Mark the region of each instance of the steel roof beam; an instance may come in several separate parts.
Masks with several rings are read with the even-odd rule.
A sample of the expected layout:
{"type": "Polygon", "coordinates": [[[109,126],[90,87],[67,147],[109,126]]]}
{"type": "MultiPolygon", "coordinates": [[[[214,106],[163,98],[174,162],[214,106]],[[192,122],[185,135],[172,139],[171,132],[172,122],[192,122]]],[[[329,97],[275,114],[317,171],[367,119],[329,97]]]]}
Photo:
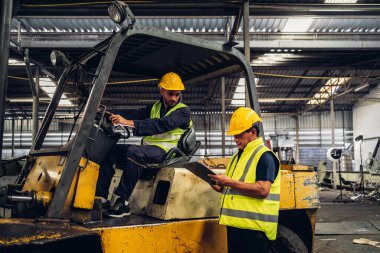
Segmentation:
{"type": "MultiPolygon", "coordinates": [[[[128,3],[135,16],[215,16],[236,15],[237,11],[240,7],[239,1],[222,1],[218,2],[212,1],[205,2],[167,3],[163,1],[150,1],[148,3],[141,1],[142,2],[128,3]]],[[[58,18],[70,16],[72,17],[77,16],[98,16],[108,17],[107,8],[107,4],[97,4],[85,6],[65,6],[65,8],[61,8],[60,6],[52,4],[47,4],[50,1],[46,1],[45,5],[46,7],[39,5],[21,5],[19,10],[15,14],[16,16],[25,17],[29,16],[38,17],[51,17],[58,18]]]]}
{"type": "MultiPolygon", "coordinates": [[[[302,35],[298,34],[274,34],[266,33],[259,36],[265,36],[265,40],[255,38],[256,34],[254,32],[253,37],[250,41],[250,45],[251,49],[257,50],[286,49],[290,51],[291,49],[300,50],[312,50],[321,49],[340,50],[373,49],[380,49],[380,34],[376,33],[348,34],[350,33],[340,34],[332,34],[328,38],[319,39],[318,33],[310,33],[302,35]],[[293,36],[292,41],[286,37],[293,36]],[[298,36],[304,39],[297,39],[298,36]],[[329,38],[334,40],[328,40],[329,38]]],[[[110,35],[110,33],[82,34],[78,35],[74,33],[62,33],[46,32],[44,33],[35,33],[31,35],[22,34],[21,47],[26,48],[87,48],[92,47],[106,38],[110,35]]],[[[234,41],[237,42],[237,48],[243,48],[243,41],[239,39],[234,41]]],[[[17,33],[12,33],[12,39],[17,39],[17,33]]],[[[226,41],[220,40],[221,44],[226,41]]],[[[218,39],[214,40],[219,41],[218,39]]]]}
{"type": "MultiPolygon", "coordinates": [[[[358,16],[371,15],[373,16],[380,15],[380,4],[316,4],[294,3],[251,3],[250,8],[250,15],[255,16],[295,16],[299,15],[306,16],[358,16]]],[[[207,1],[201,2],[197,1],[177,2],[153,1],[146,2],[142,1],[138,2],[132,2],[128,3],[135,16],[216,16],[235,15],[240,8],[240,1],[207,1]]],[[[14,14],[21,17],[51,17],[58,18],[70,16],[72,17],[79,16],[108,16],[107,11],[107,4],[98,4],[82,6],[66,6],[63,8],[49,1],[43,2],[38,2],[39,6],[30,1],[31,4],[22,3],[14,14]]]]}
{"type": "MultiPolygon", "coordinates": [[[[268,49],[266,50],[275,49],[295,49],[312,50],[319,49],[340,50],[353,49],[351,50],[360,49],[380,49],[380,41],[378,40],[367,41],[363,40],[355,41],[353,37],[352,40],[345,39],[332,41],[324,40],[261,40],[250,40],[250,47],[256,49],[268,49]]],[[[235,41],[239,43],[236,47],[241,48],[243,47],[243,43],[240,41],[235,41]]]]}
{"type": "Polygon", "coordinates": [[[363,17],[365,15],[380,15],[380,4],[313,4],[291,3],[275,3],[271,4],[250,4],[250,10],[251,15],[256,16],[295,16],[299,15],[306,16],[332,16],[336,17],[343,16],[359,16],[363,17]]]}

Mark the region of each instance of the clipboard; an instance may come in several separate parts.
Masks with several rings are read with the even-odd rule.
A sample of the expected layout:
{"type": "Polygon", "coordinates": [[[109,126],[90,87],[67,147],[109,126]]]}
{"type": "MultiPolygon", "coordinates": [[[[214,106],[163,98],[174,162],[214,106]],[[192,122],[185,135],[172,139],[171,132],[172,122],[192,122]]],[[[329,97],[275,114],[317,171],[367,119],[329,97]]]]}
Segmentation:
{"type": "Polygon", "coordinates": [[[192,162],[190,163],[185,163],[180,165],[184,167],[184,168],[188,170],[206,182],[211,185],[214,184],[214,183],[208,175],[209,174],[211,174],[215,175],[215,173],[203,164],[198,162],[192,162]]]}

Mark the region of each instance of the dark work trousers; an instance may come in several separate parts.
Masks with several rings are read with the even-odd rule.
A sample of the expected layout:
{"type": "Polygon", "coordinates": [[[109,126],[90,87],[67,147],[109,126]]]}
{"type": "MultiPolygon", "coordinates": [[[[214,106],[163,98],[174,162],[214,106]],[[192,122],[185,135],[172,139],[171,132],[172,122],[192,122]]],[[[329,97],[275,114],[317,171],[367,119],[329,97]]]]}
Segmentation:
{"type": "Polygon", "coordinates": [[[116,167],[123,170],[123,173],[119,184],[114,193],[125,200],[128,200],[140,176],[143,167],[137,164],[158,163],[163,161],[166,155],[165,151],[159,147],[151,145],[115,145],[110,151],[100,165],[99,175],[96,192],[96,196],[107,198],[110,185],[113,176],[115,172],[113,165],[116,165],[116,167]],[[134,163],[130,160],[136,161],[134,163]]]}
{"type": "Polygon", "coordinates": [[[270,240],[266,236],[264,232],[260,231],[245,229],[241,229],[233,227],[227,226],[228,253],[270,253],[270,240]]]}

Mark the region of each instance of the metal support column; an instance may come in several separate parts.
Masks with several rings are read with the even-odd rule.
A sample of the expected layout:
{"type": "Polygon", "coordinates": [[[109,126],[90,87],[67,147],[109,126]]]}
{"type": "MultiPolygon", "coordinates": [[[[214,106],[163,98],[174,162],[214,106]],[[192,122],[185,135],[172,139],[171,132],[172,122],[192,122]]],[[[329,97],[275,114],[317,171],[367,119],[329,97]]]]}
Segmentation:
{"type": "MultiPolygon", "coordinates": [[[[250,62],[250,43],[249,24],[249,2],[248,0],[244,0],[243,9],[243,26],[244,46],[244,54],[248,62],[250,62]]],[[[247,84],[246,82],[245,97],[245,105],[248,107],[250,107],[250,103],[248,93],[248,89],[247,84]]]]}
{"type": "Polygon", "coordinates": [[[300,163],[299,150],[299,117],[298,115],[295,117],[296,121],[296,160],[295,158],[296,162],[296,163],[300,163]]]}
{"type": "Polygon", "coordinates": [[[11,154],[12,158],[14,158],[14,154],[15,138],[15,116],[13,113],[11,121],[11,129],[12,127],[11,132],[12,136],[11,137],[11,154]]]}
{"type": "Polygon", "coordinates": [[[204,119],[204,126],[203,124],[204,128],[204,155],[206,158],[208,154],[207,149],[208,151],[208,139],[207,137],[208,133],[207,129],[208,129],[207,117],[208,117],[207,113],[208,109],[208,101],[206,98],[205,102],[205,106],[204,119]]]}
{"type": "Polygon", "coordinates": [[[38,126],[38,122],[39,102],[39,68],[37,68],[36,76],[36,82],[34,82],[32,70],[30,65],[29,50],[27,47],[25,50],[25,54],[24,58],[27,74],[28,76],[31,89],[33,100],[32,121],[33,121],[32,128],[32,136],[33,140],[34,140],[37,134],[38,126]]]}
{"type": "MultiPolygon", "coordinates": [[[[331,147],[335,148],[335,118],[334,103],[332,98],[330,101],[330,113],[331,131],[332,136],[331,139],[331,147]]],[[[336,173],[337,167],[336,169],[337,162],[333,162],[333,188],[336,189],[336,181],[337,177],[336,173]]]]}
{"type": "Polygon", "coordinates": [[[18,51],[21,51],[21,29],[22,25],[20,20],[18,20],[18,28],[17,32],[18,30],[17,37],[17,47],[18,51]]]}
{"type": "Polygon", "coordinates": [[[5,111],[7,90],[8,80],[8,63],[9,55],[10,33],[12,13],[12,7],[13,1],[9,0],[1,0],[0,21],[0,81],[0,162],[2,159],[2,155],[3,139],[5,111]]]}
{"type": "Polygon", "coordinates": [[[342,111],[342,122],[343,138],[343,148],[346,148],[345,137],[345,111],[342,111]]]}
{"type": "Polygon", "coordinates": [[[221,77],[221,116],[221,126],[222,144],[222,157],[225,157],[225,148],[226,144],[225,137],[225,133],[226,115],[225,96],[225,77],[221,77]]]}
{"type": "Polygon", "coordinates": [[[322,113],[319,113],[319,138],[320,136],[319,141],[320,141],[319,144],[320,148],[322,148],[322,113]]]}
{"type": "Polygon", "coordinates": [[[39,126],[39,90],[40,72],[40,68],[41,67],[37,66],[35,76],[36,76],[35,87],[36,94],[33,97],[33,110],[32,119],[33,123],[32,128],[32,136],[33,140],[35,139],[39,126]]]}

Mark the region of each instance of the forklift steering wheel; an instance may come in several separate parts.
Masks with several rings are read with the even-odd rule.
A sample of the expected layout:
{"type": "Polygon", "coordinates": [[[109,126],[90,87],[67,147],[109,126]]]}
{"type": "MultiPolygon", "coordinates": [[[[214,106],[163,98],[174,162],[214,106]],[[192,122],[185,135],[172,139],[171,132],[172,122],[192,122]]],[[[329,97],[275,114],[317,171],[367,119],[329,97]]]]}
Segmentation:
{"type": "Polygon", "coordinates": [[[109,113],[105,112],[103,117],[103,113],[102,111],[98,111],[96,115],[95,122],[104,132],[111,136],[119,138],[127,139],[130,137],[130,133],[129,129],[123,127],[121,128],[118,126],[114,126],[109,118],[109,113]]]}
{"type": "Polygon", "coordinates": [[[128,127],[123,125],[115,125],[111,127],[114,134],[118,134],[122,139],[129,139],[130,137],[130,131],[128,127]]]}

